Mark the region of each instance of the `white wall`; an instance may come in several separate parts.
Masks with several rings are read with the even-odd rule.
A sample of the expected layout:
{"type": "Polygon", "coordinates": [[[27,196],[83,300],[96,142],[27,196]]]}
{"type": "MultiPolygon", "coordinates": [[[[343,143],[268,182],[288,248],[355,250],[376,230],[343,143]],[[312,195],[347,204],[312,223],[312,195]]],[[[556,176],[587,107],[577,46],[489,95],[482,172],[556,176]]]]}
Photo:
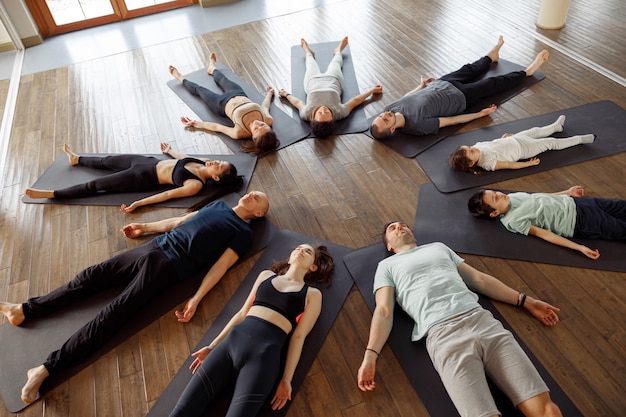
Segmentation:
{"type": "MultiPolygon", "coordinates": [[[[13,24],[17,31],[20,38],[25,39],[36,37],[39,37],[39,32],[36,25],[33,20],[27,7],[23,0],[0,0],[13,24]]],[[[5,33],[6,29],[2,28],[5,33]]]]}

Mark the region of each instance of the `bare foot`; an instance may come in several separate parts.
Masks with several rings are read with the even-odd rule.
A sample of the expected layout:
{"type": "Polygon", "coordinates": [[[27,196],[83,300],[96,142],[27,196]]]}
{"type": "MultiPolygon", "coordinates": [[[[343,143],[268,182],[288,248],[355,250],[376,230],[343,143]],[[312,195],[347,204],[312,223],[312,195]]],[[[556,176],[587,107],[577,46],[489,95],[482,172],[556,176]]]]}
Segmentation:
{"type": "Polygon", "coordinates": [[[546,50],[541,50],[543,51],[539,52],[534,60],[528,67],[525,71],[527,76],[532,76],[536,70],[537,71],[540,68],[543,63],[547,62],[547,61],[549,57],[549,52],[546,50]]]}
{"type": "Polygon", "coordinates": [[[334,55],[342,52],[342,51],[348,44],[348,38],[347,36],[343,38],[339,44],[333,51],[333,53],[334,55]]]}
{"type": "Polygon", "coordinates": [[[18,326],[26,319],[23,313],[23,309],[21,304],[17,304],[4,302],[0,302],[0,313],[3,314],[12,325],[18,326]]]}
{"type": "Polygon", "coordinates": [[[493,62],[498,62],[499,60],[499,51],[503,45],[504,43],[503,37],[504,36],[500,35],[497,43],[494,47],[487,55],[492,61],[493,62]]]}
{"type": "Polygon", "coordinates": [[[39,389],[44,380],[50,375],[47,369],[44,365],[37,366],[39,367],[32,368],[27,371],[27,377],[28,379],[21,391],[21,398],[24,403],[30,404],[37,400],[39,396],[39,389]]]}
{"type": "Polygon", "coordinates": [[[182,82],[184,78],[180,73],[174,66],[170,65],[169,67],[169,71],[172,76],[179,81],[182,82]]]}
{"type": "Polygon", "coordinates": [[[48,190],[41,190],[29,188],[25,189],[25,193],[28,197],[33,198],[54,198],[54,191],[48,190]]]}
{"type": "Polygon", "coordinates": [[[213,73],[216,68],[216,66],[217,58],[215,53],[211,53],[210,58],[210,64],[208,68],[207,67],[207,72],[209,75],[213,75],[213,73]]]}
{"type": "Polygon", "coordinates": [[[69,164],[72,166],[78,165],[79,155],[73,153],[70,147],[67,143],[64,143],[63,147],[63,151],[65,152],[68,157],[69,160],[69,164]]]}
{"type": "Polygon", "coordinates": [[[315,57],[315,52],[312,50],[310,48],[306,40],[302,38],[301,39],[301,46],[305,51],[305,52],[309,54],[313,57],[315,57]]]}

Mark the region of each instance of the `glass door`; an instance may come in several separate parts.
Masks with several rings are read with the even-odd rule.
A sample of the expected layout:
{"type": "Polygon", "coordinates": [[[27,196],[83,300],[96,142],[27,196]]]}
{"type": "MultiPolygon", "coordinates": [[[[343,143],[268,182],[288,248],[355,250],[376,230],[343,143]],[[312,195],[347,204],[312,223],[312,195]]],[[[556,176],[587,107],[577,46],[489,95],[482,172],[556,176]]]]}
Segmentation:
{"type": "Polygon", "coordinates": [[[189,5],[198,0],[26,0],[27,5],[43,36],[58,34],[126,19],[159,12],[189,5]]]}

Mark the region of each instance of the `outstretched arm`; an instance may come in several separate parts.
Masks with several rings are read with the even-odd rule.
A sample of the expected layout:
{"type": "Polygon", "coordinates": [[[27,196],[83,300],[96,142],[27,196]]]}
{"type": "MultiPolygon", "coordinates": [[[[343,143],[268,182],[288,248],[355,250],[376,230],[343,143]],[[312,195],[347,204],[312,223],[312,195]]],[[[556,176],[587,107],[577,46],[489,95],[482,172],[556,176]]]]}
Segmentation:
{"type": "Polygon", "coordinates": [[[383,87],[380,85],[378,85],[373,88],[349,100],[346,105],[351,113],[354,108],[360,105],[370,96],[374,94],[381,94],[383,91],[383,87]]]}
{"type": "Polygon", "coordinates": [[[305,308],[303,314],[290,339],[283,374],[271,403],[273,410],[280,410],[291,397],[292,388],[291,383],[295,371],[301,355],[305,339],[315,324],[320,314],[322,305],[322,295],[320,291],[314,288],[309,288],[305,308]]]}
{"type": "Polygon", "coordinates": [[[166,143],[161,143],[160,146],[162,153],[170,156],[178,160],[179,160],[189,156],[185,154],[172,149],[170,144],[166,143]]]}
{"type": "Polygon", "coordinates": [[[556,245],[576,250],[582,253],[586,256],[594,260],[599,258],[600,254],[598,250],[596,249],[593,250],[583,245],[577,243],[566,238],[556,234],[548,230],[534,226],[530,226],[529,235],[533,235],[556,245]]]}
{"type": "Polygon", "coordinates": [[[186,127],[191,128],[199,128],[204,129],[209,131],[222,133],[233,139],[241,139],[246,137],[242,130],[235,127],[231,127],[223,125],[218,123],[201,121],[190,119],[186,117],[181,117],[181,121],[186,127]]]}
{"type": "Polygon", "coordinates": [[[262,103],[261,107],[264,113],[264,117],[266,122],[269,126],[273,126],[273,119],[270,113],[270,109],[273,97],[274,97],[274,91],[273,87],[269,86],[267,88],[266,94],[262,103]]]}
{"type": "Polygon", "coordinates": [[[132,223],[122,227],[121,232],[128,238],[136,238],[149,233],[162,233],[170,231],[184,222],[197,214],[197,210],[183,216],[170,218],[155,222],[147,223],[132,223]]]}
{"type": "Polygon", "coordinates": [[[495,170],[510,169],[520,169],[528,167],[533,166],[539,165],[540,159],[535,157],[530,159],[527,161],[517,161],[513,162],[505,161],[496,161],[495,170]]]}
{"type": "Polygon", "coordinates": [[[557,192],[553,194],[560,195],[567,195],[575,198],[576,197],[583,197],[584,195],[584,189],[583,187],[579,185],[574,185],[576,186],[573,186],[568,189],[558,192],[557,192]]]}
{"type": "MultiPolygon", "coordinates": [[[[493,276],[480,271],[463,262],[458,268],[459,273],[464,281],[470,289],[485,295],[493,299],[517,306],[521,300],[519,292],[511,288],[493,276]]],[[[550,326],[555,325],[559,320],[557,313],[560,309],[542,301],[526,295],[523,305],[523,308],[527,309],[531,314],[545,325],[550,326]]]]}
{"type": "Polygon", "coordinates": [[[439,117],[439,127],[441,128],[445,127],[469,122],[479,118],[483,117],[492,113],[497,110],[497,106],[493,104],[488,107],[484,109],[479,112],[473,113],[468,113],[455,116],[445,117],[439,117]]]}
{"type": "Polygon", "coordinates": [[[359,388],[363,391],[372,391],[375,387],[375,382],[376,362],[379,355],[390,334],[393,324],[393,312],[395,304],[394,287],[386,286],[377,290],[375,295],[376,301],[376,307],[374,311],[371,323],[368,343],[364,355],[362,363],[358,371],[357,379],[359,388]]]}
{"type": "Polygon", "coordinates": [[[184,182],[183,186],[179,187],[156,194],[136,201],[127,206],[126,204],[122,204],[120,209],[122,212],[129,213],[133,211],[139,207],[158,203],[172,199],[186,197],[195,195],[203,188],[203,184],[200,180],[189,179],[184,182]]]}
{"type": "Polygon", "coordinates": [[[282,89],[280,89],[279,92],[280,97],[285,99],[295,108],[299,111],[303,108],[305,107],[305,102],[282,89]]]}

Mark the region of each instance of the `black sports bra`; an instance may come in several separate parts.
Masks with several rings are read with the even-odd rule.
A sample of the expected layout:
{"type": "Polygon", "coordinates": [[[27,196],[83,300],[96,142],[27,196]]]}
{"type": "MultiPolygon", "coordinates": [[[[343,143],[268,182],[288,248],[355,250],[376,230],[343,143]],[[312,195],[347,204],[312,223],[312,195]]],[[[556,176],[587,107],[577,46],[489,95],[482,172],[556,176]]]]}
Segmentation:
{"type": "Polygon", "coordinates": [[[194,174],[185,168],[185,165],[190,162],[195,162],[204,165],[206,162],[195,158],[187,157],[179,160],[176,164],[172,172],[172,183],[178,186],[182,186],[185,181],[189,179],[195,179],[201,181],[204,185],[204,181],[194,174]]]}
{"type": "Polygon", "coordinates": [[[258,287],[253,305],[258,305],[266,307],[278,312],[290,321],[293,329],[297,323],[296,319],[304,310],[308,286],[305,284],[302,289],[296,292],[282,292],[276,289],[271,281],[278,275],[274,275],[261,283],[258,287]]]}

